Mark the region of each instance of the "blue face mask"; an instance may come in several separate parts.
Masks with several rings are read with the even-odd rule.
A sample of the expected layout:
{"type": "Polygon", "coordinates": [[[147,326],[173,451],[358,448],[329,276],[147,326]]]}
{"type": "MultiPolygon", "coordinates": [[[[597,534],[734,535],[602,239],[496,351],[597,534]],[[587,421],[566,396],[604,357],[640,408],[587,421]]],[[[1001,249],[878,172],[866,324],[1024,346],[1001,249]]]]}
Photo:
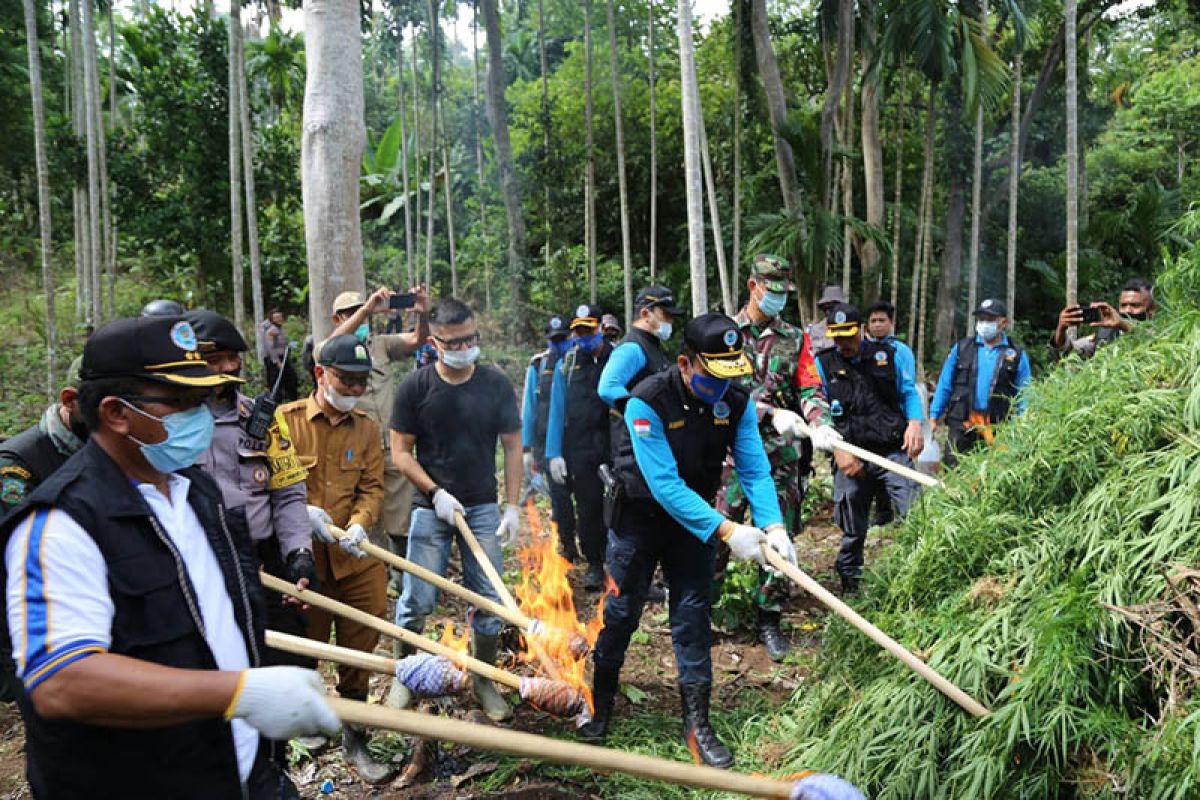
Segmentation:
{"type": "Polygon", "coordinates": [[[197,459],[210,448],[214,430],[214,419],[207,406],[202,404],[191,409],[159,417],[150,414],[122,399],[123,404],[143,416],[161,422],[168,436],[162,442],[147,444],[129,435],[131,440],[138,444],[142,454],[154,469],[162,473],[172,473],[194,465],[197,459]]]}
{"type": "Polygon", "coordinates": [[[584,352],[590,354],[595,352],[602,344],[605,341],[602,332],[597,332],[591,335],[574,340],[576,345],[584,352]]]}
{"type": "Polygon", "coordinates": [[[787,292],[780,293],[768,291],[758,301],[759,310],[768,317],[777,317],[785,307],[787,302],[787,292]]]}
{"type": "Polygon", "coordinates": [[[552,353],[560,357],[566,354],[570,348],[572,342],[567,338],[554,340],[549,341],[549,348],[552,353]]]}
{"type": "Polygon", "coordinates": [[[710,376],[704,375],[694,370],[689,382],[692,390],[699,399],[707,404],[712,405],[720,401],[728,389],[731,382],[729,379],[720,379],[710,376]]]}
{"type": "Polygon", "coordinates": [[[364,323],[356,328],[354,335],[361,342],[365,342],[370,334],[370,327],[368,323],[364,323]]]}

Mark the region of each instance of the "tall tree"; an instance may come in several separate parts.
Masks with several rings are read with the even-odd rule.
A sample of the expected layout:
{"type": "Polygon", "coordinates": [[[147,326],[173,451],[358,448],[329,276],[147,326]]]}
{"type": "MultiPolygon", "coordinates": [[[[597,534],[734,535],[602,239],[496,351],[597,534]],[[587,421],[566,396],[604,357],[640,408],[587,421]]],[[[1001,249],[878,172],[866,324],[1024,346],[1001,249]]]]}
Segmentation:
{"type": "MultiPolygon", "coordinates": [[[[978,287],[979,259],[981,240],[981,219],[983,143],[984,109],[981,102],[977,107],[975,120],[970,242],[969,251],[968,300],[967,307],[968,314],[972,313],[975,307],[978,287]]],[[[980,21],[981,35],[987,37],[987,0],[981,0],[980,9],[980,21]]]]}
{"type": "Polygon", "coordinates": [[[430,130],[428,171],[429,185],[427,200],[427,222],[425,248],[425,284],[432,286],[432,273],[434,248],[435,200],[438,173],[437,158],[439,138],[438,109],[440,86],[439,23],[438,6],[431,0],[426,0],[427,17],[430,34],[430,108],[429,112],[430,130]]]}
{"type": "Polygon", "coordinates": [[[899,292],[899,271],[901,248],[903,215],[902,198],[904,155],[904,134],[906,113],[904,103],[898,103],[896,143],[894,166],[894,193],[892,207],[892,223],[890,293],[890,301],[893,307],[897,307],[899,292]]]}
{"type": "Polygon", "coordinates": [[[732,265],[731,276],[734,294],[740,285],[741,241],[742,146],[742,122],[743,118],[742,95],[743,0],[734,0],[734,24],[732,28],[732,34],[734,38],[734,82],[733,111],[734,120],[733,151],[732,265]]]}
{"type": "Polygon", "coordinates": [[[439,100],[438,111],[440,127],[443,132],[441,143],[442,169],[445,177],[444,198],[446,216],[447,236],[451,276],[452,295],[459,296],[456,242],[455,238],[454,215],[453,173],[451,167],[444,109],[439,100]]]}
{"type": "Polygon", "coordinates": [[[1078,113],[1077,38],[1078,33],[1076,0],[1066,0],[1064,10],[1066,87],[1066,182],[1066,305],[1077,303],[1079,192],[1078,113]]]}
{"type": "Polygon", "coordinates": [[[692,26],[691,0],[678,0],[678,34],[681,76],[681,96],[685,165],[685,180],[690,278],[693,315],[700,315],[708,310],[701,155],[701,112],[692,26]]]}
{"type": "MultiPolygon", "coordinates": [[[[75,252],[77,318],[86,324],[97,325],[92,302],[92,282],[91,217],[88,178],[76,180],[73,191],[74,248],[75,252]]],[[[86,141],[85,82],[80,0],[70,0],[68,5],[70,50],[70,107],[73,135],[77,141],[86,141]]]]}
{"type": "Polygon", "coordinates": [[[415,206],[414,211],[414,272],[423,282],[428,272],[421,266],[421,250],[422,178],[422,163],[421,159],[422,147],[422,137],[420,87],[418,71],[418,37],[413,35],[411,72],[413,89],[413,99],[414,141],[413,145],[414,163],[413,189],[415,206]]]}
{"type": "Polygon", "coordinates": [[[625,325],[627,329],[632,324],[633,301],[629,206],[626,172],[625,139],[621,105],[620,64],[613,0],[607,0],[606,4],[611,76],[614,108],[614,120],[617,152],[618,180],[622,250],[624,309],[625,325]]]}
{"type": "Polygon", "coordinates": [[[521,196],[515,171],[509,133],[505,93],[504,55],[496,0],[481,0],[489,55],[487,89],[489,120],[492,130],[509,235],[508,253],[514,317],[518,314],[525,297],[526,230],[521,205],[521,196]]]}
{"type": "Polygon", "coordinates": [[[585,36],[585,117],[586,139],[585,200],[585,223],[588,266],[589,302],[594,304],[597,300],[598,283],[597,270],[597,243],[595,201],[595,150],[594,145],[593,56],[592,17],[592,0],[584,0],[585,36]]]}
{"type": "Polygon", "coordinates": [[[708,200],[710,221],[713,234],[714,250],[716,256],[718,278],[724,312],[731,317],[736,311],[735,302],[729,280],[722,238],[722,228],[716,187],[704,117],[702,108],[699,115],[700,139],[702,166],[708,200]]]}
{"type": "Polygon", "coordinates": [[[56,368],[56,348],[57,340],[55,298],[55,283],[52,262],[52,245],[51,204],[44,104],[37,21],[37,10],[34,0],[23,0],[23,4],[34,132],[35,158],[38,189],[38,205],[41,265],[43,288],[46,305],[47,379],[47,397],[54,398],[57,393],[56,368]]]}
{"type": "Polygon", "coordinates": [[[649,105],[650,167],[650,199],[649,264],[650,279],[652,283],[656,280],[657,269],[658,193],[657,162],[657,114],[655,60],[655,11],[654,0],[647,2],[648,12],[648,59],[649,105]]]}
{"type": "Polygon", "coordinates": [[[766,96],[776,158],[778,177],[785,210],[790,213],[800,211],[795,159],[791,146],[782,134],[787,122],[787,104],[783,84],[771,39],[765,0],[751,0],[751,22],[757,63],[766,96]]]}
{"type": "MultiPolygon", "coordinates": [[[[824,168],[823,173],[830,182],[823,192],[825,203],[830,212],[834,212],[837,207],[835,183],[831,180],[833,176],[834,127],[838,125],[838,115],[844,93],[849,89],[851,59],[854,48],[854,0],[838,0],[836,30],[837,36],[834,62],[829,77],[829,84],[822,111],[820,131],[824,168]]],[[[847,166],[843,158],[842,170],[847,166]]]]}
{"type": "Polygon", "coordinates": [[[306,247],[310,290],[309,307],[314,339],[321,342],[331,331],[329,310],[336,295],[345,290],[364,290],[364,281],[359,206],[359,181],[365,133],[360,18],[357,0],[307,0],[303,9],[306,40],[306,79],[303,114],[301,171],[306,247]]]}
{"type": "Polygon", "coordinates": [[[84,119],[86,134],[88,185],[88,222],[91,268],[91,294],[94,324],[98,325],[104,320],[103,297],[101,274],[107,259],[103,236],[106,226],[102,227],[102,209],[105,205],[101,163],[104,156],[104,133],[98,109],[100,105],[98,71],[92,4],[92,0],[80,0],[80,7],[83,70],[84,74],[84,119]]]}
{"type": "Polygon", "coordinates": [[[228,34],[228,109],[230,208],[230,239],[232,272],[231,276],[234,322],[239,329],[244,329],[245,318],[242,214],[242,182],[243,166],[241,157],[240,110],[242,87],[238,78],[238,54],[241,34],[240,11],[240,0],[231,0],[228,34]]]}
{"type": "MultiPolygon", "coordinates": [[[[915,351],[920,348],[917,338],[920,313],[919,302],[923,260],[927,252],[926,241],[931,232],[934,156],[934,145],[936,126],[936,85],[931,82],[928,87],[923,152],[922,188],[919,202],[918,233],[914,254],[910,300],[910,311],[907,340],[915,351]]],[[[918,358],[918,368],[922,365],[918,358]]]]}
{"type": "Polygon", "coordinates": [[[407,122],[408,112],[405,96],[405,86],[406,82],[403,25],[398,25],[396,45],[397,54],[397,99],[401,128],[401,166],[402,188],[405,200],[404,205],[405,235],[405,272],[407,285],[411,286],[416,283],[413,259],[413,229],[412,196],[410,189],[408,132],[407,122]]]}
{"type": "Polygon", "coordinates": [[[255,326],[265,318],[261,265],[261,256],[258,226],[255,176],[254,171],[255,152],[246,75],[246,63],[244,39],[244,32],[239,32],[237,39],[238,52],[236,62],[238,91],[239,125],[245,197],[246,230],[251,279],[253,321],[255,326]]]}
{"type": "MultiPolygon", "coordinates": [[[[880,54],[877,13],[878,0],[859,0],[861,23],[860,51],[862,55],[861,106],[861,137],[866,217],[866,223],[881,232],[885,225],[885,198],[883,151],[880,128],[880,75],[875,63],[880,54]]],[[[863,278],[863,298],[867,305],[880,295],[883,274],[880,249],[874,238],[868,237],[862,242],[861,255],[863,278]]]]}
{"type": "MultiPolygon", "coordinates": [[[[477,172],[480,229],[486,233],[487,229],[487,200],[485,191],[486,187],[482,143],[483,133],[479,116],[480,100],[480,79],[478,33],[478,0],[473,3],[472,32],[473,91],[472,115],[474,131],[475,156],[477,172]]],[[[492,277],[493,261],[489,254],[485,258],[484,271],[485,309],[490,313],[492,309],[492,277]]],[[[545,200],[547,212],[546,235],[547,265],[549,257],[549,235],[550,231],[548,219],[549,199],[548,181],[545,188],[545,200]]],[[[545,106],[547,88],[546,84],[544,40],[540,40],[541,44],[541,58],[543,70],[543,102],[545,106]]],[[[543,24],[539,4],[539,26],[543,24]]],[[[548,133],[546,144],[548,149],[548,133]]]]}
{"type": "Polygon", "coordinates": [[[1006,246],[1006,298],[1010,321],[1015,319],[1016,271],[1016,245],[1017,237],[1019,176],[1021,160],[1019,134],[1021,115],[1021,94],[1022,54],[1018,51],[1015,57],[1013,71],[1010,143],[1009,154],[1008,220],[1006,246]]]}
{"type": "MultiPolygon", "coordinates": [[[[550,163],[551,145],[551,111],[548,85],[549,79],[549,71],[546,44],[544,0],[538,0],[538,35],[539,65],[541,88],[541,123],[543,138],[543,159],[548,168],[550,163]]],[[[550,180],[543,180],[543,202],[544,236],[543,257],[546,268],[550,266],[552,243],[552,221],[550,191],[550,180]]]]}

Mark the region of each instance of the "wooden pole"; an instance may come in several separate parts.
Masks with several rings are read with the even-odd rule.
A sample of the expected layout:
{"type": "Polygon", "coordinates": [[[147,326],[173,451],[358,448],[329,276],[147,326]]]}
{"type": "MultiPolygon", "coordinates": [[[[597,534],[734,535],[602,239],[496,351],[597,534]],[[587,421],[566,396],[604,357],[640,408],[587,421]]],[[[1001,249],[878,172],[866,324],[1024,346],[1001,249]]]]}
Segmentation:
{"type": "MultiPolygon", "coordinates": [[[[911,468],[897,463],[870,451],[844,441],[834,442],[834,448],[847,453],[928,487],[943,487],[944,485],[940,480],[911,468]]],[[[801,421],[798,427],[805,436],[811,436],[812,427],[801,421]]]]}
{"type": "Polygon", "coordinates": [[[325,660],[372,672],[395,676],[396,660],[389,658],[322,642],[304,637],[284,633],[271,630],[267,630],[264,635],[267,646],[273,649],[320,660],[325,660]]]}
{"type": "Polygon", "coordinates": [[[260,571],[260,578],[264,587],[298,599],[305,603],[325,610],[344,618],[357,622],[426,652],[445,657],[459,667],[519,691],[521,679],[516,675],[498,668],[433,640],[310,590],[299,590],[294,584],[260,571]]]}
{"type": "Polygon", "coordinates": [[[461,513],[455,513],[455,522],[459,532],[506,607],[519,610],[519,606],[505,585],[500,575],[472,531],[461,513]]]}
{"type": "Polygon", "coordinates": [[[788,576],[802,588],[897,658],[940,691],[974,716],[984,717],[992,712],[944,678],[920,659],[884,633],[813,579],[770,547],[763,544],[762,548],[768,565],[788,576]]]}
{"type": "Polygon", "coordinates": [[[746,775],[697,764],[675,761],[505,729],[500,729],[448,718],[332,697],[327,700],[342,722],[385,729],[422,737],[453,742],[470,747],[540,760],[585,767],[601,773],[618,772],[641,778],[704,789],[734,793],[753,797],[790,798],[792,786],[791,782],[764,777],[746,775]]]}

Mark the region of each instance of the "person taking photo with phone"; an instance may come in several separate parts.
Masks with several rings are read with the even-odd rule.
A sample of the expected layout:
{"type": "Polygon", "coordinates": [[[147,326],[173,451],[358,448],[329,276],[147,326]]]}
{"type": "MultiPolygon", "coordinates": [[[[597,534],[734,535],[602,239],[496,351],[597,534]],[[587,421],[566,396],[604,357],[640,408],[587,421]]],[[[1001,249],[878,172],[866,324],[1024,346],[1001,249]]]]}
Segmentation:
{"type": "Polygon", "coordinates": [[[1098,348],[1113,342],[1123,334],[1131,331],[1138,322],[1143,322],[1152,317],[1157,309],[1151,283],[1136,277],[1128,281],[1121,290],[1117,309],[1104,302],[1094,302],[1085,307],[1078,304],[1067,306],[1060,313],[1056,330],[1049,343],[1054,358],[1059,359],[1074,353],[1084,360],[1094,356],[1098,348]],[[1070,330],[1081,325],[1088,325],[1094,328],[1093,334],[1078,338],[1072,338],[1070,330]]]}

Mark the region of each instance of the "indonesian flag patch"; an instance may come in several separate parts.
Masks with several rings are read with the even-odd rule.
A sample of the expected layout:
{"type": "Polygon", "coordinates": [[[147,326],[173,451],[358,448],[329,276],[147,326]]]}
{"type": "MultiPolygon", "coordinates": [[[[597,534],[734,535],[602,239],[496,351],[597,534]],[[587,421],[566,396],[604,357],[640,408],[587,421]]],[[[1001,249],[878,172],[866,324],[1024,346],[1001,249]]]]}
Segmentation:
{"type": "Polygon", "coordinates": [[[651,432],[651,425],[650,420],[642,418],[633,420],[633,429],[636,436],[643,438],[648,437],[651,432]]]}

